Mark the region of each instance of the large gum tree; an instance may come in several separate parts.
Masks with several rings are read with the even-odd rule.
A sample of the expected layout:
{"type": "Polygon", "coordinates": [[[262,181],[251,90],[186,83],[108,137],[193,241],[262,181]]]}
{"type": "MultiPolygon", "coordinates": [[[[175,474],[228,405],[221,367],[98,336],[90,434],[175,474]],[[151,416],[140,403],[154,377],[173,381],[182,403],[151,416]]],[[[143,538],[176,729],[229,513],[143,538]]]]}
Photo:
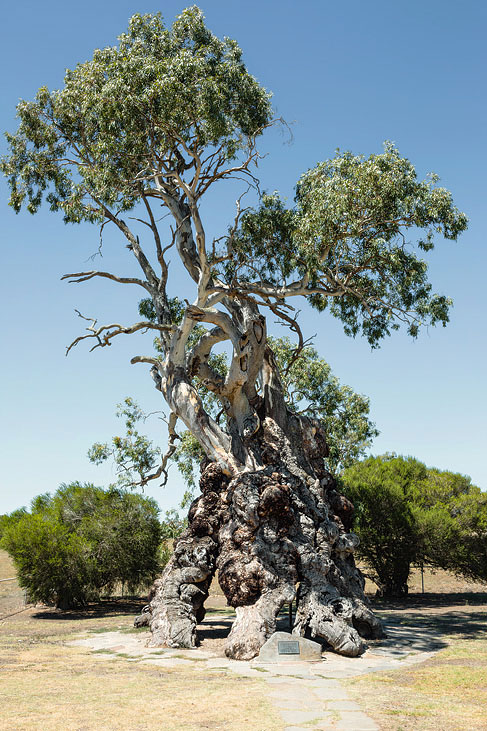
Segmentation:
{"type": "Polygon", "coordinates": [[[220,585],[237,614],[225,648],[231,658],[252,658],[275,627],[276,617],[283,604],[297,598],[294,633],[321,637],[338,652],[352,657],[364,652],[364,638],[381,636],[380,624],[364,601],[363,580],[352,559],[357,540],[350,530],[351,504],[340,495],[322,460],[327,453],[326,435],[320,421],[293,410],[286,400],[277,360],[267,339],[266,318],[270,314],[295,332],[296,356],[304,343],[292,303],[304,298],[312,307],[340,318],[348,335],[364,334],[372,346],[403,324],[414,337],[423,324],[447,323],[450,300],[433,293],[419,249],[431,250],[436,231],[453,240],[466,226],[466,217],[454,208],[450,194],[433,178],[419,182],[413,166],[388,144],[383,153],[364,157],[344,152],[304,173],[297,185],[294,207],[287,207],[277,194],[261,196],[253,209],[245,209],[240,197],[235,210],[224,211],[221,238],[208,240],[200,202],[209,190],[233,178],[256,185],[257,139],[273,121],[269,95],[247,71],[236,41],[216,38],[206,27],[200,9],[191,6],[167,29],[158,15],[134,15],[118,46],[95,51],[93,58],[66,73],[64,88],[55,92],[41,87],[34,101],[18,104],[19,130],[8,138],[11,151],[1,165],[11,184],[11,206],[35,213],[43,200],[68,223],[113,224],[140,267],[138,278],[105,271],[87,271],[65,275],[71,282],[102,278],[143,289],[147,317],[130,325],[91,323],[75,343],[87,339],[96,347],[108,346],[117,335],[148,331],[156,334],[160,350],[134,356],[132,363],[148,364],[156,387],[168,404],[169,454],[175,449],[179,421],[197,439],[207,457],[200,481],[201,494],[190,507],[188,529],[178,541],[172,559],[153,588],[150,621],[153,645],[193,647],[212,575],[218,570],[220,585]],[[168,254],[177,251],[188,276],[187,292],[178,302],[168,296],[168,254]],[[213,349],[224,342],[231,354],[224,370],[213,349]],[[221,405],[216,418],[207,407],[208,394],[221,405]]]}

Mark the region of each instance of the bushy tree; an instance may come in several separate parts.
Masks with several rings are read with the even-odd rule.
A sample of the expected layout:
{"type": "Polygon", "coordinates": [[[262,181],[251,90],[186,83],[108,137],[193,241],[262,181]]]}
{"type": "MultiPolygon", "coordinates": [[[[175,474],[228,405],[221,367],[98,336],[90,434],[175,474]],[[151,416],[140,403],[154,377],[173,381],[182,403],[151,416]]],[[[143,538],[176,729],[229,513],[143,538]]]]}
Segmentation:
{"type": "Polygon", "coordinates": [[[231,657],[253,657],[273,629],[280,607],[300,589],[295,631],[321,635],[343,654],[360,654],[365,647],[353,625],[377,635],[379,624],[364,604],[362,587],[351,558],[355,543],[328,515],[332,479],[325,469],[326,437],[318,420],[288,409],[278,363],[267,335],[266,314],[276,318],[295,333],[298,352],[304,341],[292,303],[301,297],[320,312],[326,309],[342,322],[347,335],[363,334],[373,347],[402,324],[413,337],[424,324],[447,324],[450,298],[433,292],[423,254],[432,249],[436,233],[454,241],[468,223],[435,176],[420,181],[412,164],[388,143],[382,153],[364,156],[342,151],[304,173],[298,181],[294,205],[288,207],[277,193],[258,198],[256,171],[258,139],[273,120],[269,94],[246,69],[237,42],[211,34],[198,7],[190,7],[167,29],[159,15],[134,15],[118,45],[95,51],[93,58],[67,72],[62,90],[40,89],[34,101],[18,104],[19,130],[8,137],[10,153],[1,164],[11,187],[11,206],[36,213],[43,200],[68,223],[112,224],[140,268],[139,278],[96,270],[65,275],[72,283],[101,278],[143,289],[156,316],[129,324],[98,324],[95,317],[72,345],[88,340],[95,347],[109,346],[117,335],[156,331],[160,351],[146,350],[131,362],[148,364],[156,387],[168,405],[169,451],[176,449],[178,421],[192,434],[208,458],[200,504],[190,509],[191,529],[167,570],[154,601],[153,642],[193,646],[207,579],[217,570],[229,603],[240,608],[226,647],[231,657]],[[221,234],[211,239],[205,230],[203,199],[224,181],[245,179],[255,194],[248,209],[240,196],[235,210],[224,213],[221,234]],[[179,256],[188,278],[181,309],[175,308],[168,292],[170,249],[179,256]],[[213,366],[212,355],[222,342],[231,351],[225,376],[213,366]],[[219,402],[218,420],[208,411],[200,386],[219,402]]]}
{"type": "Polygon", "coordinates": [[[161,568],[158,553],[161,536],[161,527],[157,517],[159,509],[152,499],[117,489],[104,490],[95,486],[74,483],[61,486],[53,496],[46,494],[33,499],[31,511],[6,527],[1,544],[12,556],[18,572],[19,581],[35,602],[54,603],[61,608],[68,608],[97,597],[102,589],[108,591],[118,582],[125,584],[132,590],[151,581],[161,568]]]}
{"type": "Polygon", "coordinates": [[[95,567],[89,544],[84,538],[70,531],[67,527],[50,516],[39,514],[26,514],[22,519],[7,528],[2,539],[2,546],[11,555],[16,568],[20,585],[27,591],[32,602],[53,603],[59,608],[65,609],[87,602],[96,586],[93,576],[95,567]]]}
{"type": "Polygon", "coordinates": [[[25,506],[14,511],[9,514],[4,514],[0,515],[0,540],[4,532],[8,525],[10,525],[16,522],[27,513],[25,506]]]}
{"type": "Polygon", "coordinates": [[[353,502],[355,509],[353,528],[360,540],[359,553],[371,568],[373,577],[379,587],[380,594],[387,596],[400,596],[406,594],[408,590],[407,585],[411,564],[417,560],[420,534],[413,510],[407,499],[407,495],[415,483],[420,482],[426,478],[426,467],[415,459],[392,456],[371,457],[346,469],[342,477],[343,483],[347,497],[353,502]]]}
{"type": "Polygon", "coordinates": [[[420,529],[424,562],[431,566],[444,569],[475,581],[487,581],[487,494],[471,483],[470,477],[457,473],[430,468],[424,481],[413,489],[412,493],[408,498],[413,508],[420,529]]]}
{"type": "Polygon", "coordinates": [[[413,457],[385,456],[371,457],[345,470],[342,480],[346,494],[355,504],[354,528],[360,539],[359,553],[372,570],[372,575],[379,587],[379,593],[385,596],[398,596],[406,594],[411,565],[418,564],[445,569],[477,581],[487,581],[487,495],[471,483],[470,478],[460,474],[427,467],[413,457]]]}

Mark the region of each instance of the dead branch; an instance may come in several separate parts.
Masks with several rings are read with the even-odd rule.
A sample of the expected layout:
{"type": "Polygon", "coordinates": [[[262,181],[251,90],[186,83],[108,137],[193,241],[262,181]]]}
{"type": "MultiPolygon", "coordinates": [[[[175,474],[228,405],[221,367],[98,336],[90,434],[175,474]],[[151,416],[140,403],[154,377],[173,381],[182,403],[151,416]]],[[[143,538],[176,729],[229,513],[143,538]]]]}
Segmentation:
{"type": "Polygon", "coordinates": [[[132,334],[140,330],[145,330],[152,329],[160,332],[167,331],[174,331],[175,325],[164,325],[143,321],[139,322],[127,327],[116,323],[96,327],[97,319],[86,317],[81,314],[78,310],[75,310],[79,317],[92,323],[86,329],[89,334],[77,337],[68,347],[65,354],[68,355],[69,351],[84,339],[95,338],[97,342],[90,350],[90,352],[99,347],[111,346],[111,339],[120,334],[132,334]]]}
{"type": "Polygon", "coordinates": [[[137,278],[127,277],[119,277],[111,273],[93,270],[93,271],[66,274],[61,277],[61,281],[66,279],[71,281],[68,283],[78,283],[87,281],[97,276],[109,279],[119,283],[128,284],[136,284],[142,287],[148,291],[150,291],[150,285],[146,282],[137,278]]]}
{"type": "Polygon", "coordinates": [[[167,467],[168,462],[176,450],[176,440],[180,440],[182,438],[176,433],[175,428],[178,416],[175,413],[171,412],[168,422],[168,449],[164,455],[160,466],[154,472],[144,476],[140,481],[134,483],[134,485],[143,487],[146,486],[149,481],[157,479],[162,475],[164,475],[164,479],[160,486],[164,487],[167,483],[168,478],[167,467]]]}

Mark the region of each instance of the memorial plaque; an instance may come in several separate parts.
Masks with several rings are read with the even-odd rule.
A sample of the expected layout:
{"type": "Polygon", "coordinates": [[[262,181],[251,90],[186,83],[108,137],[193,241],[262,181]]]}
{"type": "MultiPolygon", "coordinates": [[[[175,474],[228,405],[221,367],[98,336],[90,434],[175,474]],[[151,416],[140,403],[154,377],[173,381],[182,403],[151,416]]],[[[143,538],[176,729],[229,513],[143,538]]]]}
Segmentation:
{"type": "Polygon", "coordinates": [[[299,641],[278,641],[278,655],[299,655],[300,653],[299,641]]]}
{"type": "Polygon", "coordinates": [[[322,648],[320,644],[291,633],[279,631],[273,634],[264,644],[261,648],[258,656],[253,662],[256,664],[263,664],[274,663],[278,664],[289,663],[314,662],[321,661],[322,648]]]}

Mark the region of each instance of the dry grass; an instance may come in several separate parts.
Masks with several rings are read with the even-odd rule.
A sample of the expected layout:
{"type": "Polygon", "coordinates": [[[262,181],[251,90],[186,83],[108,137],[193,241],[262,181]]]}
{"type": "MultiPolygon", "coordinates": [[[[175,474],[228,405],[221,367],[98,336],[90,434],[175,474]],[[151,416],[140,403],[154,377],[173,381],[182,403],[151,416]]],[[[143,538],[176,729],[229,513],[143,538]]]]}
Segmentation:
{"type": "Polygon", "coordinates": [[[474,640],[452,639],[450,646],[419,666],[387,673],[376,673],[353,679],[347,687],[352,695],[374,719],[384,731],[437,731],[441,729],[449,731],[485,731],[487,727],[486,705],[487,695],[487,632],[484,636],[474,640]]]}
{"type": "MultiPolygon", "coordinates": [[[[413,570],[408,583],[410,594],[402,601],[376,602],[376,609],[380,609],[389,622],[417,626],[433,630],[445,647],[426,662],[408,669],[385,673],[376,673],[352,679],[347,687],[352,695],[384,731],[487,731],[487,585],[468,581],[444,571],[424,569],[424,594],[421,592],[421,575],[419,570],[413,570]]],[[[376,587],[368,582],[367,588],[372,594],[376,587]]]]}
{"type": "MultiPolygon", "coordinates": [[[[436,593],[443,593],[447,594],[458,593],[466,593],[487,592],[487,583],[475,582],[455,576],[454,574],[438,569],[434,570],[425,566],[423,577],[425,594],[436,593]]],[[[411,571],[408,582],[409,594],[418,594],[422,592],[421,570],[414,567],[411,571]]],[[[376,584],[368,579],[366,579],[365,592],[371,596],[375,595],[377,588],[376,584]]],[[[364,565],[359,567],[367,574],[367,569],[364,565]]]]}
{"type": "Polygon", "coordinates": [[[0,551],[0,579],[3,579],[13,577],[16,575],[15,569],[12,561],[8,554],[4,551],[0,551]]]}
{"type": "MultiPolygon", "coordinates": [[[[17,612],[25,607],[25,592],[21,589],[16,580],[14,581],[0,581],[0,618],[5,615],[17,612]]],[[[0,550],[0,579],[5,579],[17,576],[15,568],[12,561],[6,552],[0,550]]]]}
{"type": "Polygon", "coordinates": [[[119,656],[113,659],[78,648],[67,647],[66,642],[81,631],[104,631],[127,626],[133,615],[66,619],[49,618],[49,612],[37,613],[31,610],[21,617],[0,623],[0,730],[55,731],[68,728],[74,731],[93,731],[100,729],[131,731],[143,730],[196,731],[203,729],[227,729],[231,731],[277,731],[283,727],[264,695],[263,683],[239,677],[224,670],[206,670],[199,667],[171,669],[148,665],[119,656]]]}
{"type": "MultiPolygon", "coordinates": [[[[141,603],[120,602],[104,602],[81,612],[61,612],[40,607],[32,608],[0,621],[0,731],[97,731],[102,728],[112,731],[200,731],[204,729],[232,731],[282,731],[282,722],[266,698],[264,681],[240,677],[224,669],[208,670],[195,663],[194,667],[171,669],[148,665],[119,656],[109,660],[102,654],[92,654],[87,650],[66,646],[68,641],[81,633],[129,629],[141,603]]],[[[7,573],[11,577],[12,567],[5,555],[0,552],[0,579],[7,573]]],[[[5,616],[6,596],[0,603],[0,617],[5,616]]],[[[11,594],[14,582],[5,582],[11,594]]]]}
{"type": "Polygon", "coordinates": [[[0,696],[1,712],[0,728],[36,731],[71,729],[79,731],[93,731],[100,729],[132,731],[163,728],[167,731],[217,729],[261,731],[265,729],[278,731],[282,726],[265,700],[259,682],[218,671],[206,671],[195,668],[180,670],[159,669],[121,658],[107,660],[80,650],[66,647],[46,636],[42,641],[22,648],[12,647],[3,660],[0,696]]]}
{"type": "Polygon", "coordinates": [[[453,592],[451,604],[447,603],[448,595],[436,593],[410,596],[407,601],[381,612],[389,624],[408,625],[429,630],[445,648],[423,663],[403,670],[365,675],[349,681],[348,690],[383,731],[474,731],[487,731],[487,594],[453,592]]]}
{"type": "MultiPolygon", "coordinates": [[[[66,646],[68,640],[80,633],[116,630],[130,631],[131,622],[142,602],[105,602],[81,612],[57,612],[51,609],[31,608],[0,622],[0,730],[45,731],[93,731],[102,727],[110,731],[160,731],[198,731],[202,729],[238,731],[276,731],[282,728],[282,723],[266,699],[263,681],[238,677],[221,669],[207,670],[197,663],[191,668],[163,669],[119,656],[112,659],[80,649],[66,646]]],[[[377,605],[390,621],[429,627],[442,639],[446,648],[425,663],[398,671],[372,674],[347,681],[347,687],[368,714],[372,716],[384,731],[482,731],[487,731],[485,704],[487,697],[487,597],[485,585],[471,585],[443,572],[426,572],[425,577],[425,595],[411,593],[403,602],[377,605]]],[[[0,583],[0,618],[22,595],[16,582],[0,583]]],[[[4,552],[0,552],[0,578],[14,576],[12,564],[4,552]]],[[[208,604],[224,609],[225,600],[214,585],[208,604]]],[[[420,578],[418,573],[412,577],[411,589],[417,588],[420,578]]]]}

